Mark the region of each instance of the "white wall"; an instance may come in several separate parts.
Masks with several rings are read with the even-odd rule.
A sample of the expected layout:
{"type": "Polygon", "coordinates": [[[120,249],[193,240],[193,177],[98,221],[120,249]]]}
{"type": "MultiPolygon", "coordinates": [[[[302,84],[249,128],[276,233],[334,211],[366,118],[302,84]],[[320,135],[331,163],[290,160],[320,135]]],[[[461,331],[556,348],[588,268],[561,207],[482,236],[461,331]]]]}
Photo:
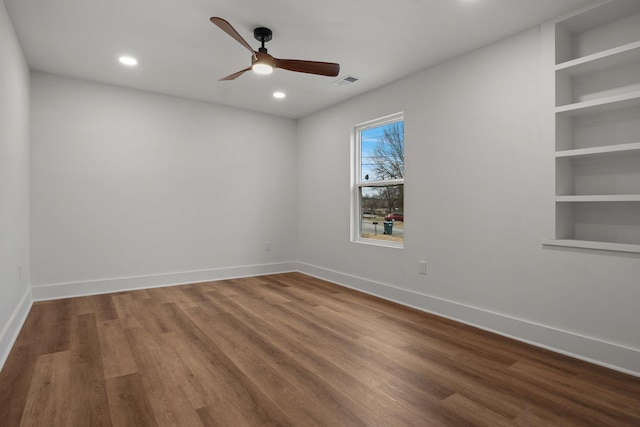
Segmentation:
{"type": "Polygon", "coordinates": [[[548,222],[544,193],[553,177],[553,142],[540,140],[540,35],[537,28],[353,99],[301,120],[298,127],[298,208],[299,212],[298,257],[302,271],[431,311],[624,370],[640,373],[640,309],[640,262],[639,255],[581,250],[544,248],[541,244],[548,222]],[[406,163],[405,215],[405,246],[402,250],[351,243],[349,238],[350,186],[350,136],[353,125],[402,110],[405,114],[406,163]],[[418,275],[418,260],[426,260],[428,275],[418,275]]]}
{"type": "Polygon", "coordinates": [[[32,215],[32,283],[36,299],[246,275],[294,269],[296,254],[296,126],[293,120],[35,72],[32,76],[32,163],[31,167],[32,215]],[[271,242],[271,251],[264,251],[265,241],[271,242]]]}
{"type": "Polygon", "coordinates": [[[3,2],[0,2],[0,368],[3,363],[31,304],[29,289],[29,88],[29,74],[27,65],[3,2]]]}

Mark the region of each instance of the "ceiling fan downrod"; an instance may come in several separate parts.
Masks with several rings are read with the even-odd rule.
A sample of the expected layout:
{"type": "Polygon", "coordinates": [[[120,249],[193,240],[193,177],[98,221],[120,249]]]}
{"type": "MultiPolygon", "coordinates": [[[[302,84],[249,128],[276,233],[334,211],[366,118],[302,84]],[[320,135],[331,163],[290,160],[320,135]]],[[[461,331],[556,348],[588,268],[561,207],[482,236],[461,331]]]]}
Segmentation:
{"type": "Polygon", "coordinates": [[[265,43],[272,39],[272,32],[269,28],[263,27],[258,27],[254,29],[254,38],[262,43],[260,49],[259,47],[259,52],[267,53],[267,49],[265,47],[265,43]]]}

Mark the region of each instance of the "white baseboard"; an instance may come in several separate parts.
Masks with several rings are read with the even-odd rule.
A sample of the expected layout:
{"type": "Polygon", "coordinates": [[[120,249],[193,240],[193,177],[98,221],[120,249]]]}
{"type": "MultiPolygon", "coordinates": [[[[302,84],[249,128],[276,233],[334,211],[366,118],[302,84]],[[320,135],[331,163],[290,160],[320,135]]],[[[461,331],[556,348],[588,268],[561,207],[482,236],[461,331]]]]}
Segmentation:
{"type": "Polygon", "coordinates": [[[2,369],[17,338],[31,308],[33,302],[31,290],[27,289],[10,318],[8,322],[0,333],[0,370],[2,369]]]}
{"type": "Polygon", "coordinates": [[[33,301],[50,300],[133,290],[186,284],[263,275],[296,271],[296,262],[283,262],[281,263],[265,264],[201,270],[154,275],[116,278],[68,283],[62,283],[32,286],[33,301]]]}
{"type": "Polygon", "coordinates": [[[523,320],[497,313],[412,291],[304,263],[297,262],[299,272],[340,285],[447,318],[539,347],[632,375],[640,377],[640,350],[630,348],[523,320]]]}

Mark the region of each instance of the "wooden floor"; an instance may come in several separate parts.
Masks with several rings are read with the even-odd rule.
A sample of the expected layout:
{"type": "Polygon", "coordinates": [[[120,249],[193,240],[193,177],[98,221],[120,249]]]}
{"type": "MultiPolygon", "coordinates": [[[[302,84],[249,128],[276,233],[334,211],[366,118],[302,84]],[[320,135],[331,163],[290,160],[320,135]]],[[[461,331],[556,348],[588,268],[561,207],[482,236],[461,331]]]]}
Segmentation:
{"type": "Polygon", "coordinates": [[[534,426],[640,426],[640,379],[588,364],[359,293],[297,273],[267,276],[35,303],[0,376],[0,426],[271,426],[534,426]]]}

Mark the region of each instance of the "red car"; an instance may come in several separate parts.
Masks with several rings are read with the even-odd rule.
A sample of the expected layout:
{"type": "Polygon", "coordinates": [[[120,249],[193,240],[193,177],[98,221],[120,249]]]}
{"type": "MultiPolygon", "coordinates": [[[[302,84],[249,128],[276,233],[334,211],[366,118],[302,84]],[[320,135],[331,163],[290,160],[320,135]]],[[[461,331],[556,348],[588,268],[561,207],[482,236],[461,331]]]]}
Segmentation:
{"type": "Polygon", "coordinates": [[[395,213],[391,213],[385,216],[385,220],[388,221],[399,221],[403,222],[404,220],[404,218],[403,213],[393,212],[395,213]]]}

